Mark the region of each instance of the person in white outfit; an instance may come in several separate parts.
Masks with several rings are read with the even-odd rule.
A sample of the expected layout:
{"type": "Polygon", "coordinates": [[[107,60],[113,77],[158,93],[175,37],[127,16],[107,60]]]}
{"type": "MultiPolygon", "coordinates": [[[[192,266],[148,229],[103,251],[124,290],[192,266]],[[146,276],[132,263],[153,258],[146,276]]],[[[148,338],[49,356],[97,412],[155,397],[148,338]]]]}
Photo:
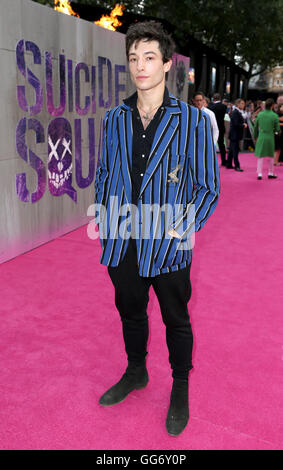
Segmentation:
{"type": "Polygon", "coordinates": [[[205,96],[202,92],[195,92],[193,96],[193,105],[199,109],[205,112],[210,117],[211,127],[212,125],[213,139],[215,146],[218,140],[219,132],[219,131],[216,119],[214,112],[209,109],[206,107],[205,96]]]}

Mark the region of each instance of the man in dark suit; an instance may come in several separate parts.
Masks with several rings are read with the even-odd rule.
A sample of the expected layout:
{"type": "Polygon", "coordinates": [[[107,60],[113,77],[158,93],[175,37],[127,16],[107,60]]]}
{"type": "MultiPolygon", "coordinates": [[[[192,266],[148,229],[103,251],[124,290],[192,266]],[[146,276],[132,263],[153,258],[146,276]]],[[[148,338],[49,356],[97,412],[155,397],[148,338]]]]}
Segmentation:
{"type": "Polygon", "coordinates": [[[238,156],[240,148],[239,143],[243,138],[243,134],[244,128],[248,125],[244,121],[242,113],[245,107],[245,101],[242,99],[237,99],[235,103],[235,107],[231,115],[230,128],[229,134],[230,146],[228,155],[228,159],[226,167],[229,169],[233,168],[232,162],[234,161],[234,169],[237,171],[244,171],[240,167],[238,156]]]}
{"type": "Polygon", "coordinates": [[[216,117],[216,119],[219,131],[218,144],[221,156],[221,160],[222,166],[226,166],[227,163],[226,158],[226,150],[224,142],[225,129],[224,120],[225,114],[227,110],[227,109],[226,105],[221,102],[221,96],[218,92],[213,95],[213,101],[208,107],[209,109],[213,111],[216,117]]]}

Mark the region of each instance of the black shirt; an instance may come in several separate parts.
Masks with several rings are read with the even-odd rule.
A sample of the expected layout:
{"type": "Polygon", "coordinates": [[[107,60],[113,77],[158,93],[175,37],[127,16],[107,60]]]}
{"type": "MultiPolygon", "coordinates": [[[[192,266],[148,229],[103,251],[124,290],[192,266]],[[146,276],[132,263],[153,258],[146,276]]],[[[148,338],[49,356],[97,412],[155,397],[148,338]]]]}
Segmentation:
{"type": "Polygon", "coordinates": [[[163,102],[146,128],[144,129],[137,106],[137,92],[125,100],[124,101],[126,105],[130,106],[132,113],[133,132],[132,163],[131,173],[132,189],[132,204],[137,205],[138,198],[144,173],[145,173],[148,159],[158,125],[165,111],[165,106],[170,104],[170,99],[168,90],[166,86],[164,93],[163,102]]]}

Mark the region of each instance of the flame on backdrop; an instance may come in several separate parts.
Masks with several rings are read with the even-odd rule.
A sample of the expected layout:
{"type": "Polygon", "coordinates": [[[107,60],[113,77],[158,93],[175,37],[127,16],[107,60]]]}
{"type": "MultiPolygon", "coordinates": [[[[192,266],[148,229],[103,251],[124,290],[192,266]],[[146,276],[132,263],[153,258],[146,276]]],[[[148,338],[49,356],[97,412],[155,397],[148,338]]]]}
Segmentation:
{"type": "Polygon", "coordinates": [[[121,16],[123,15],[123,11],[125,8],[125,6],[121,4],[116,4],[114,8],[111,12],[110,15],[102,15],[101,19],[93,23],[96,24],[107,29],[109,29],[115,31],[117,27],[121,26],[123,24],[117,18],[117,16],[121,16]]]}
{"type": "MultiPolygon", "coordinates": [[[[117,18],[117,16],[122,16],[125,6],[121,4],[116,4],[114,8],[109,15],[102,15],[100,20],[93,22],[96,24],[107,29],[113,30],[115,31],[117,27],[121,26],[123,24],[117,18]]],[[[54,10],[64,13],[68,15],[75,16],[79,18],[79,15],[73,11],[69,0],[54,0],[54,10]]]]}
{"type": "Polygon", "coordinates": [[[73,11],[72,6],[71,8],[70,1],[68,0],[54,0],[54,10],[64,13],[68,15],[75,16],[79,18],[79,15],[73,11]]]}

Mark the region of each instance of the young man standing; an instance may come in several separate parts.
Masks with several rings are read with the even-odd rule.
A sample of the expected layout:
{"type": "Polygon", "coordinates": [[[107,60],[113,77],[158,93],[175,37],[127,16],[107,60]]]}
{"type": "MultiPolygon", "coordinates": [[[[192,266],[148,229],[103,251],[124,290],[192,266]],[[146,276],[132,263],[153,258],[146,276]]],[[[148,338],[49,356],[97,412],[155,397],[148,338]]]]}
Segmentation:
{"type": "Polygon", "coordinates": [[[172,96],[165,86],[165,75],[171,68],[174,43],[159,22],[145,22],[131,25],[126,36],[126,50],[131,78],[137,91],[119,106],[107,112],[105,117],[104,148],[101,164],[97,170],[95,203],[102,247],[101,263],[108,266],[108,271],[115,290],[115,304],[120,314],[128,366],[120,381],[103,394],[99,401],[102,406],[110,406],[122,402],[131,391],[146,387],[148,380],[146,365],[148,330],[147,306],[149,287],[153,287],[159,302],[162,318],[166,328],[166,337],[173,380],[170,403],[166,421],[166,428],[169,434],[176,436],[184,430],[189,418],[188,393],[188,375],[192,367],[192,353],[193,337],[187,307],[191,292],[190,281],[190,268],[192,256],[190,238],[194,231],[201,229],[215,208],[219,195],[219,173],[210,123],[206,115],[172,96]],[[152,215],[152,208],[157,208],[157,216],[152,215]],[[129,211],[131,218],[125,218],[129,211]]]}

